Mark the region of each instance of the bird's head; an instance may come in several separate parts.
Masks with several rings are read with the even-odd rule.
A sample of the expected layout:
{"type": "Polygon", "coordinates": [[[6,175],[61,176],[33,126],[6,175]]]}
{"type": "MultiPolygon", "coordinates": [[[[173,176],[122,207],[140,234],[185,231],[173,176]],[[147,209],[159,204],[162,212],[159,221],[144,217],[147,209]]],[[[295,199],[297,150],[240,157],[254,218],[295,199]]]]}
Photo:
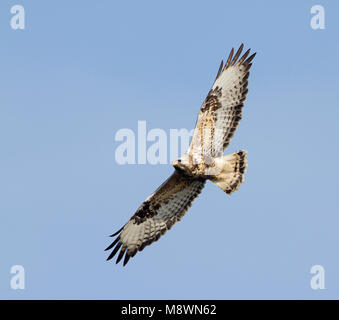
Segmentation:
{"type": "Polygon", "coordinates": [[[177,160],[172,161],[172,165],[176,168],[181,169],[183,166],[182,161],[181,159],[177,159],[177,160]]]}
{"type": "Polygon", "coordinates": [[[187,172],[185,173],[190,173],[190,171],[188,167],[188,162],[184,160],[186,159],[184,158],[179,158],[179,159],[172,161],[172,164],[177,170],[187,172]]]}

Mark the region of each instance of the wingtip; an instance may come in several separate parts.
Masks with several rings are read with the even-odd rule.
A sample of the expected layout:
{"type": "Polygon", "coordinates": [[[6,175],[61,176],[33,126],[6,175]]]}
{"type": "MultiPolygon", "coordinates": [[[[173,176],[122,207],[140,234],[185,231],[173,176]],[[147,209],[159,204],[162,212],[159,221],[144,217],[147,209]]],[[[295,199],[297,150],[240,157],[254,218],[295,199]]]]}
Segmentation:
{"type": "Polygon", "coordinates": [[[228,68],[231,62],[234,52],[234,48],[232,46],[232,48],[227,59],[223,69],[224,70],[228,68]]]}
{"type": "Polygon", "coordinates": [[[113,258],[119,249],[122,245],[121,241],[120,243],[119,241],[118,243],[115,247],[114,249],[109,256],[108,255],[107,261],[113,258]]]}
{"type": "Polygon", "coordinates": [[[112,249],[116,243],[120,240],[120,236],[119,236],[113,241],[115,242],[111,242],[113,243],[109,245],[104,251],[106,251],[112,249]]]}
{"type": "Polygon", "coordinates": [[[131,256],[127,253],[129,252],[126,252],[125,258],[123,264],[124,268],[125,267],[129,260],[131,256]]]}
{"type": "Polygon", "coordinates": [[[108,237],[113,237],[117,235],[123,230],[124,226],[123,227],[118,230],[118,231],[108,237]]]}
{"type": "Polygon", "coordinates": [[[256,55],[256,52],[254,53],[243,62],[244,65],[247,66],[249,65],[256,55]]]}
{"type": "Polygon", "coordinates": [[[223,68],[223,65],[224,63],[222,59],[221,62],[216,76],[215,80],[218,79],[218,78],[222,72],[223,68]]]}
{"type": "Polygon", "coordinates": [[[123,247],[120,251],[120,252],[116,261],[116,265],[117,264],[120,262],[124,255],[126,250],[126,246],[125,248],[123,247]]]}

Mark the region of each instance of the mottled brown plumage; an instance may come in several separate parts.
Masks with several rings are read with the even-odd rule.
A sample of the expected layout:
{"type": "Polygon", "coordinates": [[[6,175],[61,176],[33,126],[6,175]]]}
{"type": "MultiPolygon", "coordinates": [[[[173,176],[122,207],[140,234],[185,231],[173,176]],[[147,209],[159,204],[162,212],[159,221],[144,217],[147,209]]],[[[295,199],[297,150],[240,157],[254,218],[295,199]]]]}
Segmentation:
{"type": "Polygon", "coordinates": [[[156,191],[145,200],[126,224],[112,236],[118,236],[106,250],[114,249],[106,260],[110,260],[118,251],[117,263],[124,257],[124,265],[138,252],[158,239],[178,221],[180,221],[183,216],[204,187],[206,180],[210,180],[222,189],[225,193],[230,194],[239,188],[244,179],[244,174],[247,168],[246,151],[240,151],[223,157],[224,150],[228,146],[241,119],[244,99],[246,100],[249,72],[255,53],[248,57],[250,50],[246,51],[244,55],[240,58],[243,48],[241,44],[235,55],[232,49],[224,66],[222,61],[213,85],[201,107],[198,117],[190,146],[186,153],[173,163],[175,171],[156,191]]]}

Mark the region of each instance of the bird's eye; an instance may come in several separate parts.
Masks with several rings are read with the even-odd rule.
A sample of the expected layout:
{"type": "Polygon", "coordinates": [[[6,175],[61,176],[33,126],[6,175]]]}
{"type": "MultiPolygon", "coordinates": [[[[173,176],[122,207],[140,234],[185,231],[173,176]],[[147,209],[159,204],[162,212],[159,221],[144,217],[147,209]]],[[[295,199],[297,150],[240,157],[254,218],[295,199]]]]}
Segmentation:
{"type": "Polygon", "coordinates": [[[181,159],[178,159],[178,162],[181,163],[181,159]]]}

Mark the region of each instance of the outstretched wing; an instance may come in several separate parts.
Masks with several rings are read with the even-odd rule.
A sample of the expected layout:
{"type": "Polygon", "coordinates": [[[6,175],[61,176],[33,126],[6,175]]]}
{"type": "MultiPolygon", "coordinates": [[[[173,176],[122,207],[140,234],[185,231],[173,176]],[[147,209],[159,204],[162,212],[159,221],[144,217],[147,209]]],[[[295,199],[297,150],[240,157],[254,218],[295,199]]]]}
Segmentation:
{"type": "Polygon", "coordinates": [[[143,250],[144,247],[156,241],[179,220],[181,219],[191,205],[193,201],[200,193],[203,188],[205,183],[205,179],[196,179],[186,176],[175,169],[175,171],[151,196],[146,199],[127,223],[124,227],[111,236],[118,236],[115,240],[106,250],[114,249],[106,260],[109,260],[120,250],[116,263],[120,261],[125,253],[124,265],[139,251],[143,250]]]}
{"type": "Polygon", "coordinates": [[[250,49],[238,60],[243,48],[243,43],[234,56],[233,47],[225,65],[221,62],[215,81],[204,102],[199,113],[196,125],[190,146],[187,153],[201,157],[202,162],[206,162],[206,157],[215,158],[223,155],[225,149],[228,145],[238,125],[241,118],[243,103],[246,98],[248,82],[249,72],[255,53],[248,58],[250,49]]]}

